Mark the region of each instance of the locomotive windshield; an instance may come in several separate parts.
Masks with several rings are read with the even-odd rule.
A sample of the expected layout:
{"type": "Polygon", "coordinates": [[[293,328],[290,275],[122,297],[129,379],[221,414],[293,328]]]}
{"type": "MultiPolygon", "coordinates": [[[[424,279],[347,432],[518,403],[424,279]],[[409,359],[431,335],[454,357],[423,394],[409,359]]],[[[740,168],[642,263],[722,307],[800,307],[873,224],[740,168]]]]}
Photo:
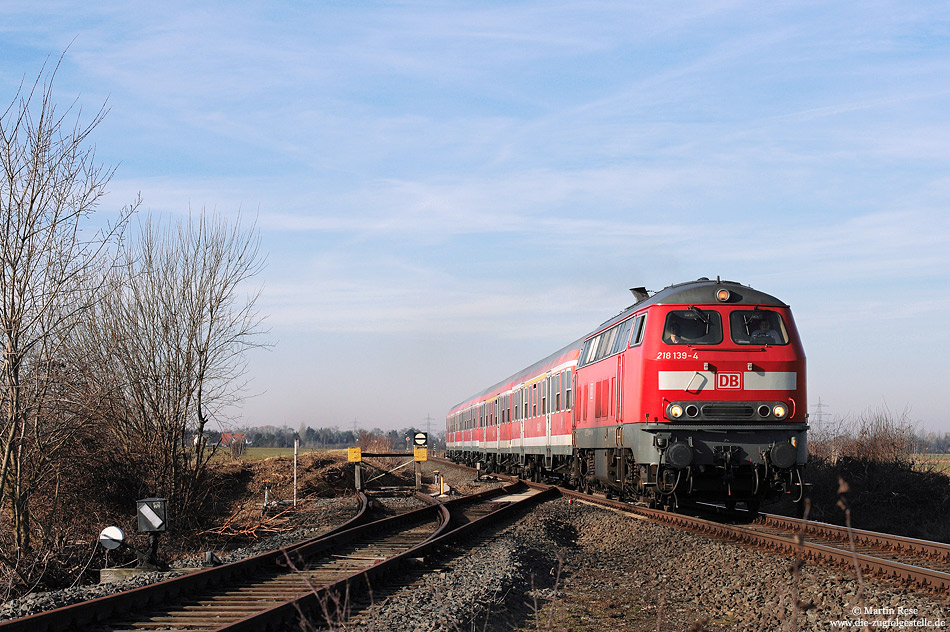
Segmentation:
{"type": "Polygon", "coordinates": [[[766,344],[783,345],[788,344],[788,337],[784,322],[780,314],[773,311],[754,309],[756,310],[737,310],[730,313],[730,328],[732,340],[738,344],[766,344]]]}
{"type": "Polygon", "coordinates": [[[692,308],[685,310],[677,310],[667,313],[663,336],[663,341],[667,344],[684,344],[714,345],[722,342],[722,327],[720,314],[715,311],[702,311],[696,308],[692,308]]]}

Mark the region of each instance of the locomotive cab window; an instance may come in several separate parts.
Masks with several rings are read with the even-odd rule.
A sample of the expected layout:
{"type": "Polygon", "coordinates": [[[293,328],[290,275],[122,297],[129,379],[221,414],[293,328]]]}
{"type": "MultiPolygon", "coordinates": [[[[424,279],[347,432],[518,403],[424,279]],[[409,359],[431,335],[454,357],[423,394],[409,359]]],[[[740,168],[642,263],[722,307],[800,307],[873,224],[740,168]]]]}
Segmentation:
{"type": "Polygon", "coordinates": [[[782,317],[777,311],[757,310],[734,310],[729,317],[731,338],[737,344],[767,345],[784,345],[789,343],[788,335],[782,317]]]}
{"type": "Polygon", "coordinates": [[[691,306],[691,309],[670,311],[667,315],[663,334],[663,342],[672,345],[710,345],[722,343],[722,329],[720,313],[691,306]]]}

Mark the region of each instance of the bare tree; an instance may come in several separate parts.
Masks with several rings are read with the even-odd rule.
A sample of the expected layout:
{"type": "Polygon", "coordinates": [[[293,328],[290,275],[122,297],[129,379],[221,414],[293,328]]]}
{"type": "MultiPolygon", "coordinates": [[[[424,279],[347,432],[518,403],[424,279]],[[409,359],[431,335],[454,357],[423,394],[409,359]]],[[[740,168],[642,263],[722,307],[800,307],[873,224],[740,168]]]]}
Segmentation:
{"type": "Polygon", "coordinates": [[[125,208],[114,225],[88,234],[89,217],[96,209],[115,170],[97,164],[94,150],[87,141],[107,112],[101,107],[87,123],[81,123],[82,113],[74,104],[60,114],[52,98],[52,84],[58,65],[49,73],[43,70],[32,85],[22,84],[11,104],[0,115],[0,327],[3,351],[0,381],[0,503],[9,508],[17,551],[31,549],[31,498],[40,483],[55,473],[59,449],[87,418],[79,415],[67,375],[73,371],[66,350],[78,323],[97,298],[102,269],[125,222],[139,202],[125,208]]]}
{"type": "Polygon", "coordinates": [[[210,455],[204,436],[208,422],[222,419],[225,409],[237,402],[243,392],[246,363],[245,351],[257,345],[262,321],[255,308],[260,290],[241,291],[262,267],[256,229],[244,230],[238,221],[232,225],[220,217],[208,217],[204,212],[172,226],[163,226],[149,216],[140,223],[138,234],[126,247],[122,267],[112,277],[113,292],[96,317],[106,341],[100,348],[115,344],[109,355],[122,382],[122,410],[113,428],[129,459],[141,461],[149,488],[172,499],[179,512],[193,510],[200,499],[200,480],[210,455]]]}

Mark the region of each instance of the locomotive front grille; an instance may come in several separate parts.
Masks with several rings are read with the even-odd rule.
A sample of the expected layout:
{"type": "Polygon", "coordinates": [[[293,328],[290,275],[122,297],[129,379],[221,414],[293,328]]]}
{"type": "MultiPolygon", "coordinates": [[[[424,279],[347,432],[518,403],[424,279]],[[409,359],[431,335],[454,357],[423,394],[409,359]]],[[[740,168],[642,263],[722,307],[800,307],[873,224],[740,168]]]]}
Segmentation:
{"type": "Polygon", "coordinates": [[[702,416],[707,419],[737,419],[752,418],[755,414],[755,408],[749,405],[727,404],[709,404],[702,406],[702,416]]]}

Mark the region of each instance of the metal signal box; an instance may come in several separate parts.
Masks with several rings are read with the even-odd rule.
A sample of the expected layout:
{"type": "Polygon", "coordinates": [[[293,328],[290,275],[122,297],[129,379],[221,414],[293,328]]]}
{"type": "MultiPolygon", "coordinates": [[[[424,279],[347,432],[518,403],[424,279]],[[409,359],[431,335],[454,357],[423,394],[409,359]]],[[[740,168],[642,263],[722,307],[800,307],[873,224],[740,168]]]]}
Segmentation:
{"type": "Polygon", "coordinates": [[[167,500],[164,498],[145,498],[137,501],[137,531],[143,533],[160,533],[167,531],[167,500]]]}

